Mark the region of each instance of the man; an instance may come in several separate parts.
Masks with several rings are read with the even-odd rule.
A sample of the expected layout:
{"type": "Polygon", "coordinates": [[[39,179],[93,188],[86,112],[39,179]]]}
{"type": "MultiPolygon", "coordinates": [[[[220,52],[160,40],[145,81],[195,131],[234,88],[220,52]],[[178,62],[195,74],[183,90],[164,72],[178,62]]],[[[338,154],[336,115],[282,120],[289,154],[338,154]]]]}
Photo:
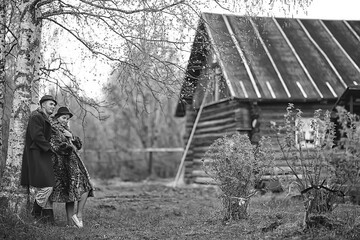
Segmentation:
{"type": "Polygon", "coordinates": [[[40,106],[37,110],[33,111],[30,115],[26,132],[25,143],[22,162],[21,177],[21,185],[29,187],[30,186],[34,187],[36,190],[35,200],[33,205],[32,214],[36,219],[42,219],[46,222],[50,223],[54,223],[54,216],[52,208],[52,202],[47,200],[52,192],[55,182],[53,168],[53,164],[51,158],[52,152],[50,143],[51,129],[51,125],[48,117],[53,113],[57,104],[56,100],[50,95],[44,95],[40,101],[40,106]]]}

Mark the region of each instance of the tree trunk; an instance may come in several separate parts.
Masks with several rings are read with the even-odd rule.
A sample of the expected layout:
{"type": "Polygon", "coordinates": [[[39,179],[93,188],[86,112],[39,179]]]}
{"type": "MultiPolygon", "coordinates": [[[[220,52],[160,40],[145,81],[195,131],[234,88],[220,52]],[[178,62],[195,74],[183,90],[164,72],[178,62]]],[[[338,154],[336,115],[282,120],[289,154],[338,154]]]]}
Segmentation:
{"type": "Polygon", "coordinates": [[[37,18],[39,13],[36,8],[36,0],[23,0],[21,5],[20,34],[18,41],[19,49],[17,56],[16,70],[14,80],[15,89],[13,103],[11,113],[9,138],[8,143],[8,151],[5,169],[2,180],[1,185],[0,201],[13,211],[19,213],[26,209],[26,205],[28,198],[27,189],[20,186],[20,177],[25,134],[28,119],[30,111],[30,105],[32,102],[32,93],[31,89],[36,75],[39,59],[36,59],[39,55],[41,35],[41,22],[37,18]]]}
{"type": "Polygon", "coordinates": [[[4,119],[3,121],[5,102],[5,49],[6,45],[5,38],[6,30],[5,26],[6,22],[6,6],[5,1],[1,1],[0,4],[0,180],[2,175],[5,164],[4,149],[3,151],[4,146],[3,142],[4,136],[3,138],[3,133],[4,119]]]}

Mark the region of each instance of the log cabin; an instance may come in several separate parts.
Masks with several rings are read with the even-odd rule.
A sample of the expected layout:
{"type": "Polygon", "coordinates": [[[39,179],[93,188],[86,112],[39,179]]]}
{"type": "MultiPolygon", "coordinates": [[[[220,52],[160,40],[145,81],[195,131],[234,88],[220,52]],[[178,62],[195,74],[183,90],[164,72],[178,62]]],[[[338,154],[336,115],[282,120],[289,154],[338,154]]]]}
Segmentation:
{"type": "Polygon", "coordinates": [[[186,146],[181,166],[183,176],[186,183],[208,183],[209,179],[202,169],[202,159],[206,151],[215,139],[236,132],[248,134],[251,141],[256,144],[262,136],[272,134],[269,127],[270,121],[281,122],[289,102],[303,111],[303,118],[312,117],[316,109],[331,110],[340,98],[350,92],[360,84],[360,21],[308,19],[291,19],[268,17],[255,17],[209,13],[202,13],[196,32],[179,98],[175,116],[186,117],[186,131],[184,138],[186,146]]]}

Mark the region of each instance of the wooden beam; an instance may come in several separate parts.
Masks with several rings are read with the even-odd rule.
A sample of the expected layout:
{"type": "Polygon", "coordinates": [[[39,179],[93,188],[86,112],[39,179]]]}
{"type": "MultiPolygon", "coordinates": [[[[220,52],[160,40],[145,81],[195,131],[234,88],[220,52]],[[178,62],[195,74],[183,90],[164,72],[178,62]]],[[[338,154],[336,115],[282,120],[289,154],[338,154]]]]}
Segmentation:
{"type": "MultiPolygon", "coordinates": [[[[200,121],[200,123],[198,123],[198,127],[207,127],[213,125],[221,125],[231,122],[231,123],[234,122],[234,116],[227,118],[219,118],[212,120],[204,121],[200,121]]],[[[233,115],[235,115],[234,113],[233,115]]]]}
{"type": "Polygon", "coordinates": [[[236,126],[237,126],[236,122],[232,122],[234,123],[229,123],[225,125],[221,125],[215,126],[210,127],[197,130],[196,133],[195,138],[200,134],[207,134],[216,133],[214,134],[221,132],[223,134],[232,130],[233,129],[235,129],[236,132],[236,126]]]}
{"type": "Polygon", "coordinates": [[[182,148],[133,148],[135,149],[130,149],[130,151],[135,152],[182,152],[185,150],[182,148]]]}
{"type": "Polygon", "coordinates": [[[194,123],[191,133],[187,142],[187,144],[182,156],[182,158],[177,172],[173,185],[174,188],[177,187],[178,183],[179,180],[183,171],[183,168],[187,153],[188,152],[194,136],[197,125],[201,116],[201,114],[205,104],[207,95],[208,95],[210,83],[210,80],[207,85],[205,93],[201,104],[194,123]]]}

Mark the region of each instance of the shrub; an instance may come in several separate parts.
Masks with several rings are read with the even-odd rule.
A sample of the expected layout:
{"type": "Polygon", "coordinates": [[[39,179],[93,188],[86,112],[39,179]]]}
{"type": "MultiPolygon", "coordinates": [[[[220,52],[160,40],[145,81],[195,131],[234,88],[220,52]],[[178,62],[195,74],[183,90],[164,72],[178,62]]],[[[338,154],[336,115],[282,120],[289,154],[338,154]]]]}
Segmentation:
{"type": "Polygon", "coordinates": [[[205,171],[216,183],[222,191],[221,198],[224,210],[224,220],[237,220],[247,218],[248,214],[248,207],[250,198],[255,194],[254,185],[260,181],[262,176],[268,172],[272,165],[274,158],[270,147],[264,144],[267,142],[263,138],[257,146],[252,145],[247,135],[243,135],[236,133],[231,136],[225,136],[216,140],[208,149],[203,160],[203,166],[205,171]]]}
{"type": "Polygon", "coordinates": [[[310,122],[310,129],[308,129],[312,136],[311,140],[306,137],[304,120],[300,109],[295,109],[293,104],[289,104],[286,114],[284,116],[284,125],[278,126],[272,122],[272,129],[276,131],[276,139],[280,147],[282,158],[286,163],[295,177],[296,185],[305,199],[305,209],[304,226],[308,226],[310,215],[317,215],[332,211],[337,205],[339,197],[343,197],[352,187],[359,183],[360,178],[359,173],[359,146],[359,123],[358,119],[355,115],[348,113],[344,108],[338,108],[336,115],[338,120],[334,121],[329,111],[316,110],[313,117],[310,122]],[[337,132],[336,125],[341,129],[337,132]],[[335,141],[338,137],[340,141],[335,141]]]}

